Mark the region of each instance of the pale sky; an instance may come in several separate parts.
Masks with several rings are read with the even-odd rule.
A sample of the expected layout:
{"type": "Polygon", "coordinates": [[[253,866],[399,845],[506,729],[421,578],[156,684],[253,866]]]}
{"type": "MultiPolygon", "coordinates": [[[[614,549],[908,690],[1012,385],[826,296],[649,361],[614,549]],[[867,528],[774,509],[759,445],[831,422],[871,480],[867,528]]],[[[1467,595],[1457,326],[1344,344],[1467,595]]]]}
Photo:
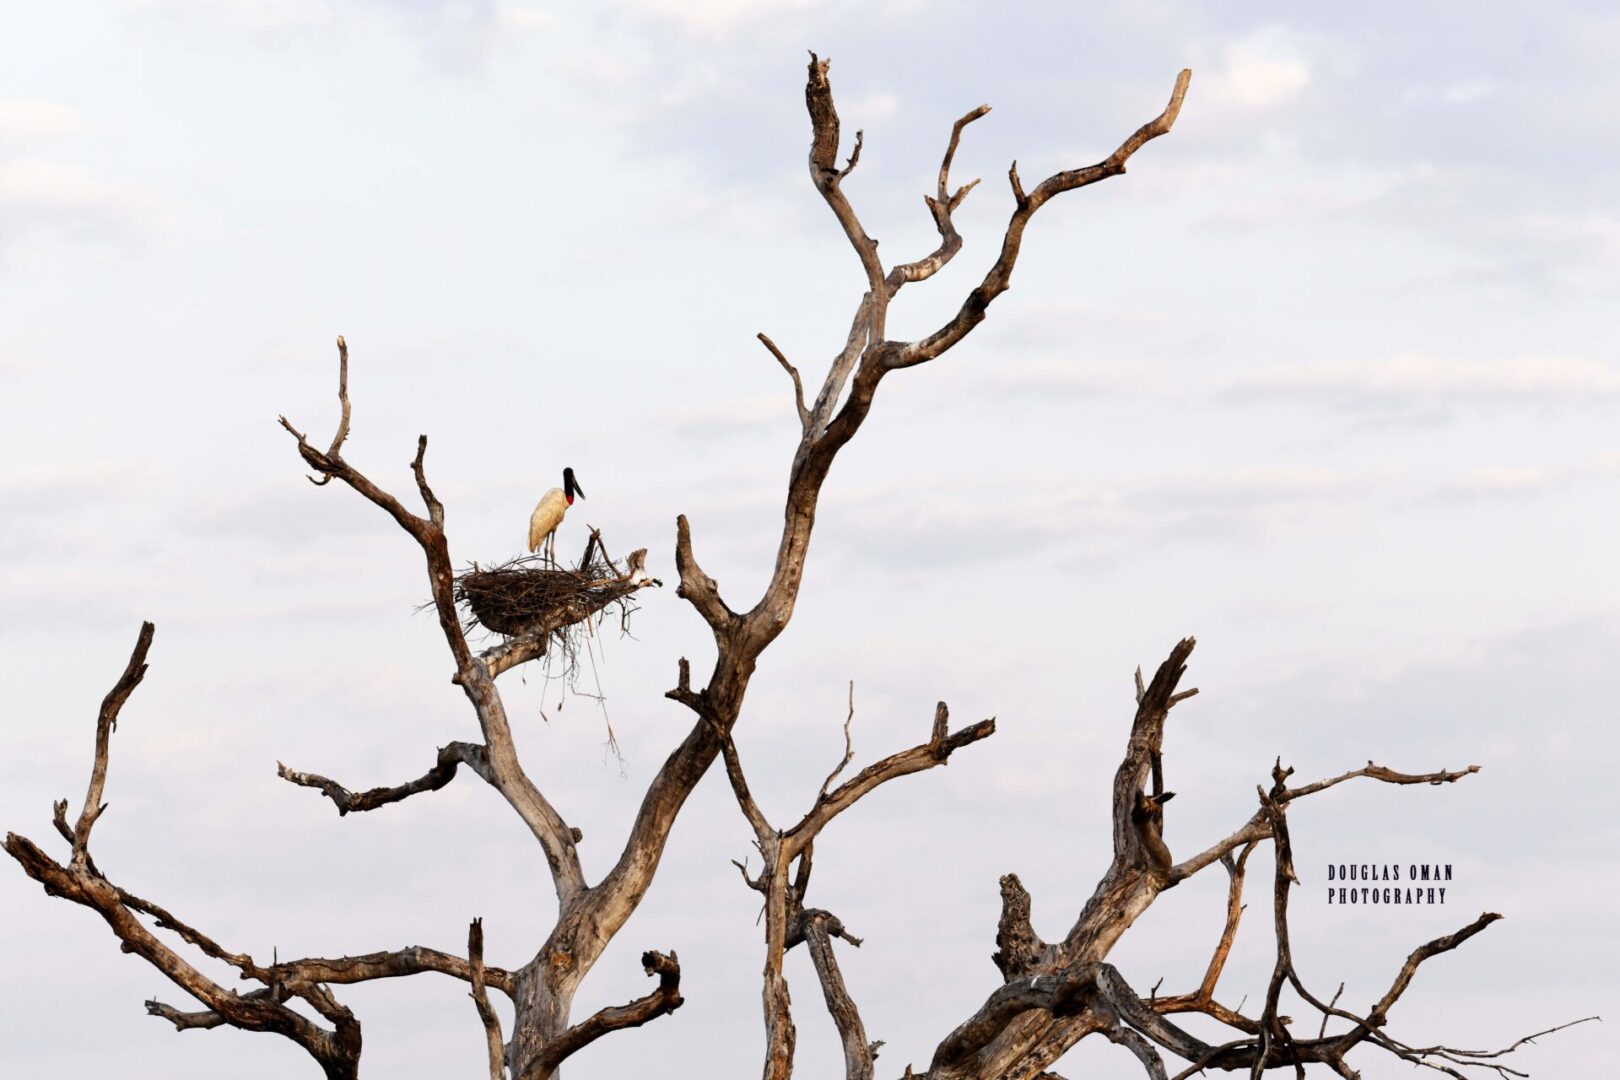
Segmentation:
{"type": "MultiPolygon", "coordinates": [[[[827,54],[846,135],[867,134],[848,192],[888,261],[916,258],[935,243],[924,205],[952,119],[984,101],[995,110],[965,134],[955,176],[984,178],[956,217],[967,244],[953,267],[898,300],[889,332],[912,338],[937,326],[993,259],[1011,203],[1004,173],[1015,157],[1026,181],[1099,159],[1162,107],[1180,67],[1195,72],[1180,122],[1117,178],[1051,203],[1031,225],[1013,286],[969,340],[938,363],[896,375],[830,477],[796,621],[763,658],[737,736],[756,791],[779,824],[797,819],[840,754],[846,685],[855,680],[857,766],[924,739],[938,698],[961,724],[996,715],[996,736],[862,801],[819,842],[813,898],[867,941],[839,956],[887,1077],[916,1064],[992,990],[998,875],[1018,871],[1048,937],[1068,927],[1108,860],[1107,786],[1129,730],[1132,668],[1155,666],[1183,634],[1200,638],[1166,745],[1171,850],[1200,849],[1243,822],[1277,754],[1306,780],[1376,762],[1413,772],[1480,763],[1483,773],[1447,789],[1343,785],[1295,808],[1294,956],[1309,985],[1365,1009],[1416,945],[1494,910],[1507,919],[1423,969],[1391,1019],[1397,1038],[1482,1047],[1615,1006],[1619,664],[1620,398],[1620,214],[1615,207],[1620,14],[1605,4],[1117,5],[642,0],[586,6],[402,0],[130,0],[15,7],[0,23],[0,824],[55,850],[50,801],[83,797],[97,707],[146,617],[158,624],[150,675],[123,714],[94,853],[110,878],[260,959],[426,945],[462,951],[469,918],[483,916],[492,962],[517,967],[542,939],[554,906],[540,853],[499,798],[467,774],[442,791],[350,818],[274,776],[277,759],[363,789],[420,775],[443,743],[477,734],[425,600],[419,553],[394,525],[348,490],[311,488],[277,413],[324,441],[336,420],[334,335],[352,346],[350,460],[404,497],[419,431],[458,563],[515,555],[534,501],[571,464],[589,495],[563,526],[567,552],[596,524],[616,553],[647,545],[652,572],[672,580],[673,516],[689,514],[700,559],[736,607],[752,606],[770,566],[796,428],[788,381],[753,336],[765,330],[809,372],[838,349],[864,279],[806,175],[805,50],[827,54]],[[1343,910],[1325,905],[1328,863],[1453,863],[1445,907],[1343,910]]],[[[6,858],[0,872],[0,1074],[277,1078],[318,1072],[284,1039],[225,1030],[177,1034],[140,1003],[189,1003],[84,909],[47,897],[6,858]]],[[[642,949],[679,951],[685,1007],[579,1054],[568,1076],[749,1077],[760,1067],[758,900],[728,861],[749,854],[749,831],[717,772],[687,804],[650,896],[583,986],[576,1015],[643,994],[642,949]]],[[[664,696],[682,654],[708,669],[703,623],[667,589],[646,595],[631,639],[606,634],[581,698],[512,673],[501,680],[530,772],[584,835],[587,874],[610,866],[647,780],[690,723],[664,696]]],[[[483,1035],[463,985],[432,975],[339,990],[364,1023],[368,1077],[479,1077],[483,1035]]],[[[1136,988],[1190,989],[1219,933],[1224,881],[1207,875],[1162,897],[1113,956],[1136,988]]],[[[1271,965],[1267,858],[1255,856],[1248,918],[1220,998],[1260,1000],[1271,965]]],[[[840,1053],[806,957],[790,958],[802,1076],[831,1076],[840,1053]]],[[[1522,1050],[1515,1065],[1541,1077],[1600,1076],[1612,1059],[1592,1024],[1522,1050]]],[[[1089,1041],[1057,1067],[1072,1078],[1141,1075],[1122,1049],[1089,1041]]],[[[1360,1051],[1363,1076],[1394,1075],[1393,1059],[1360,1051]]]]}

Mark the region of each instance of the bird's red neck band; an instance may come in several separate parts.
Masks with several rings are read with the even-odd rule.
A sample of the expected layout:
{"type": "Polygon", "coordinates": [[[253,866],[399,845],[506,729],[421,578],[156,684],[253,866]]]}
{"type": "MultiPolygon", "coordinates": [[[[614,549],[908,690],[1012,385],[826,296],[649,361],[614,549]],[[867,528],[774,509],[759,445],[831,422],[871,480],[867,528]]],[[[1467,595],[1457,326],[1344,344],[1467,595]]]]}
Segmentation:
{"type": "Polygon", "coordinates": [[[567,505],[572,506],[575,497],[571,494],[565,494],[567,505]]]}

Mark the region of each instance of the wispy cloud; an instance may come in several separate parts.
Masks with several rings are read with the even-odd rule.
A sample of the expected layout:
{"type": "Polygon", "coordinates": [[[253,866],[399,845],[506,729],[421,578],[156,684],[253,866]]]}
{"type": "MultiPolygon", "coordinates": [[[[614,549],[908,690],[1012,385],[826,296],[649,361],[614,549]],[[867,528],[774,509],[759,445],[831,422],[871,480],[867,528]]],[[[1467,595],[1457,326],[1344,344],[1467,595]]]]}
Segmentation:
{"type": "Polygon", "coordinates": [[[1247,107],[1268,107],[1294,97],[1310,84],[1312,75],[1297,38],[1282,28],[1266,27],[1252,32],[1229,45],[1224,53],[1222,66],[1213,79],[1212,93],[1217,98],[1247,107]]]}
{"type": "Polygon", "coordinates": [[[34,158],[0,163],[0,251],[45,233],[75,242],[117,247],[136,241],[152,218],[152,202],[134,192],[111,184],[79,167],[34,158]]]}
{"type": "Polygon", "coordinates": [[[5,504],[8,518],[14,520],[19,514],[38,513],[58,515],[84,505],[90,500],[122,489],[127,490],[137,479],[133,470],[113,463],[92,463],[77,465],[59,465],[0,475],[0,504],[5,504]]]}
{"type": "Polygon", "coordinates": [[[1052,358],[1018,363],[986,370],[981,381],[989,392],[1015,397],[1051,401],[1065,401],[1130,390],[1151,389],[1154,382],[1151,372],[1141,365],[1117,361],[1067,360],[1052,358]]]}
{"type": "Polygon", "coordinates": [[[1450,83],[1440,88],[1438,98],[1448,104],[1460,105],[1480,100],[1492,94],[1496,88],[1492,81],[1485,79],[1471,79],[1450,83]]]}
{"type": "Polygon", "coordinates": [[[59,137],[80,130],[84,121],[76,109],[66,104],[42,100],[0,99],[0,142],[28,142],[59,137]]]}
{"type": "Polygon", "coordinates": [[[543,7],[531,4],[506,4],[497,8],[497,17],[503,29],[525,32],[550,32],[559,26],[557,15],[543,7]]]}
{"type": "Polygon", "coordinates": [[[714,401],[680,408],[667,415],[665,422],[670,433],[687,438],[709,440],[750,436],[777,430],[793,431],[796,425],[791,388],[784,376],[782,394],[774,398],[761,396],[714,401]]]}
{"type": "Polygon", "coordinates": [[[1057,486],[1037,476],[1030,485],[1014,486],[1015,481],[975,481],[947,494],[939,488],[871,490],[833,511],[834,534],[850,540],[846,555],[890,568],[928,571],[985,561],[1015,558],[1055,564],[1108,559],[1165,545],[1315,526],[1393,488],[1390,478],[1295,466],[1261,466],[1132,477],[1104,484],[1057,486]]]}
{"type": "Polygon", "coordinates": [[[633,0],[632,7],[641,13],[672,24],[691,34],[706,37],[727,37],[759,22],[811,11],[815,6],[812,0],[633,0]]]}
{"type": "Polygon", "coordinates": [[[1427,500],[1440,503],[1465,504],[1509,500],[1524,500],[1567,490],[1595,480],[1612,483],[1610,479],[1620,468],[1620,455],[1600,454],[1574,463],[1548,464],[1500,464],[1470,468],[1461,474],[1441,481],[1426,493],[1427,500]]]}
{"type": "Polygon", "coordinates": [[[225,29],[256,34],[267,34],[316,28],[331,24],[336,13],[328,0],[122,0],[122,6],[137,15],[203,20],[225,29]]]}
{"type": "Polygon", "coordinates": [[[1298,403],[1355,414],[1396,415],[1419,413],[1447,414],[1462,405],[1500,407],[1583,403],[1620,396],[1620,372],[1607,364],[1587,359],[1553,356],[1533,356],[1491,361],[1470,361],[1411,353],[1386,360],[1355,364],[1288,365],[1230,382],[1219,395],[1233,402],[1275,402],[1298,403]]]}
{"type": "Polygon", "coordinates": [[[1434,498],[1443,502],[1464,503],[1506,498],[1525,498],[1544,493],[1560,481],[1562,477],[1548,469],[1536,466],[1496,466],[1471,469],[1461,476],[1438,485],[1433,492],[1434,498]]]}

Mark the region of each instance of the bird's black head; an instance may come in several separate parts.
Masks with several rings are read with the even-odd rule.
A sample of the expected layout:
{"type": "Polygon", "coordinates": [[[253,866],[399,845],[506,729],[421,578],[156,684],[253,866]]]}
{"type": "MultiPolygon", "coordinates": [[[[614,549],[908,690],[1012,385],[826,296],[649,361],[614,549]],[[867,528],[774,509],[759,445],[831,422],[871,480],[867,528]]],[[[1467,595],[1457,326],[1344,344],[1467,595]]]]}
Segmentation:
{"type": "Polygon", "coordinates": [[[565,467],[563,474],[563,488],[565,496],[571,506],[576,495],[584,499],[585,494],[578,484],[571,467],[565,467]]]}

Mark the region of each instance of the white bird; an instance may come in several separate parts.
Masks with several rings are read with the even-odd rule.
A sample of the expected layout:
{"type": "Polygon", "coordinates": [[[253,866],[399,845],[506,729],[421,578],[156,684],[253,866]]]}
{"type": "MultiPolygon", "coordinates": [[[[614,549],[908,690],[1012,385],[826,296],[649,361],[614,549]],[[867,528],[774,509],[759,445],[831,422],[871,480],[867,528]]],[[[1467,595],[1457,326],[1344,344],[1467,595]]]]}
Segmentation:
{"type": "Polygon", "coordinates": [[[563,488],[552,488],[544,494],[531,514],[528,533],[528,550],[533,553],[539,550],[544,543],[546,549],[545,557],[555,566],[554,550],[555,534],[575,496],[584,497],[582,489],[577,485],[572,468],[565,468],[563,472],[563,488]]]}

